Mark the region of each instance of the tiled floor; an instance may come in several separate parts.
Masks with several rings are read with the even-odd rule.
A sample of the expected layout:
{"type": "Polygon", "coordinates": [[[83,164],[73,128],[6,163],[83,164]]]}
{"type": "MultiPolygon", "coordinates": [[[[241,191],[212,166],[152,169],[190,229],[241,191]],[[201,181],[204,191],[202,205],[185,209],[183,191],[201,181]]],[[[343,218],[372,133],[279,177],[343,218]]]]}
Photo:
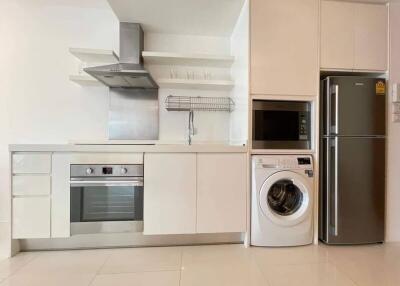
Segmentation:
{"type": "Polygon", "coordinates": [[[37,286],[56,285],[126,286],[130,285],[139,286],[217,286],[303,286],[400,286],[400,244],[386,244],[382,245],[344,247],[312,246],[288,248],[245,248],[241,245],[194,246],[182,247],[144,248],[122,249],[40,252],[22,253],[11,259],[0,261],[0,286],[37,286]]]}

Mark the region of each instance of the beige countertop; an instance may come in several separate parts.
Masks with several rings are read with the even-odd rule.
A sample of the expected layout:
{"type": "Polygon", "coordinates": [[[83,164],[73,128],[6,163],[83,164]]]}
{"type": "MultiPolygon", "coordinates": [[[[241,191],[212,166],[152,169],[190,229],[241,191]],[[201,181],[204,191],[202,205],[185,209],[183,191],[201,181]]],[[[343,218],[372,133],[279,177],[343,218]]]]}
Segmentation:
{"type": "Polygon", "coordinates": [[[164,152],[169,153],[244,153],[248,152],[248,146],[237,145],[205,143],[189,145],[185,144],[168,144],[164,143],[148,144],[147,145],[143,143],[139,144],[136,143],[132,144],[126,142],[118,144],[115,143],[111,144],[9,144],[9,152],[107,152],[114,153],[133,152],[137,152],[160,153],[164,152]]]}

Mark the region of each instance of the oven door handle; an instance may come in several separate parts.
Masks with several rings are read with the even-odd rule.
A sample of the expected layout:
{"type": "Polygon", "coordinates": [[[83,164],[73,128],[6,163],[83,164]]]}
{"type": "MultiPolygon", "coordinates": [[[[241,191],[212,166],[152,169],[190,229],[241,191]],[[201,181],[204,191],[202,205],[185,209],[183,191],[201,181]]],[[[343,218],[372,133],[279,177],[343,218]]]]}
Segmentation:
{"type": "Polygon", "coordinates": [[[70,186],[73,187],[98,187],[96,186],[103,187],[124,186],[130,186],[134,187],[139,186],[143,186],[143,180],[139,180],[119,181],[98,181],[92,180],[94,181],[85,180],[87,181],[70,181],[70,186]]]}

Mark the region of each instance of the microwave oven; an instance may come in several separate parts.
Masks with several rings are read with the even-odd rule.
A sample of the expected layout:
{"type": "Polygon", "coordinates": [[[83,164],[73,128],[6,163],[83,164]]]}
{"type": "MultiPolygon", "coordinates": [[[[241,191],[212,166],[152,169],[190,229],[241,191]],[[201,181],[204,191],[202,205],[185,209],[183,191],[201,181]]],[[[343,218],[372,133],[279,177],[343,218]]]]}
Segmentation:
{"type": "Polygon", "coordinates": [[[311,103],[299,101],[282,101],[260,100],[253,100],[252,111],[252,149],[311,149],[311,103]]]}

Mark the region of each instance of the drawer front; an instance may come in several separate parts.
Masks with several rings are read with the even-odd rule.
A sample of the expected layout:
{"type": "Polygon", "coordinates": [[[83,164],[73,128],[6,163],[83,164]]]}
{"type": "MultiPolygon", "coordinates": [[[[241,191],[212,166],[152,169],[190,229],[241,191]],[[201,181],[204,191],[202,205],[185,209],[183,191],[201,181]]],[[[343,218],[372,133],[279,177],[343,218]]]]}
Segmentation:
{"type": "Polygon", "coordinates": [[[12,236],[14,239],[35,238],[50,238],[50,197],[24,197],[22,198],[13,198],[12,219],[12,236]]]}
{"type": "Polygon", "coordinates": [[[50,194],[50,188],[51,183],[50,176],[42,175],[20,175],[18,176],[13,176],[12,183],[12,194],[15,196],[25,196],[46,195],[50,194]]]}
{"type": "Polygon", "coordinates": [[[17,154],[19,153],[13,155],[12,159],[13,173],[16,174],[49,174],[51,170],[51,153],[28,154],[30,153],[17,154]]]}

